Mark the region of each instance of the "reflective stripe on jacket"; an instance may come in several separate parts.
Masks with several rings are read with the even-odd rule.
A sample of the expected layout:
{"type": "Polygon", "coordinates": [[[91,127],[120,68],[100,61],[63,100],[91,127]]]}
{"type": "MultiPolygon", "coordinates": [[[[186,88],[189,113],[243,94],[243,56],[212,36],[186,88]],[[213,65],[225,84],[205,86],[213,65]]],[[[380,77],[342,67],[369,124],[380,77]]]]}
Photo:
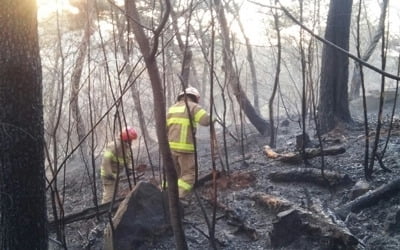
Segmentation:
{"type": "Polygon", "coordinates": [[[193,186],[182,179],[180,177],[178,180],[178,188],[180,188],[186,191],[191,191],[191,190],[193,186]]]}
{"type": "Polygon", "coordinates": [[[118,139],[114,142],[112,142],[107,145],[106,149],[103,154],[103,159],[101,167],[100,175],[103,177],[107,177],[116,178],[117,176],[118,168],[121,170],[126,163],[130,168],[131,160],[130,153],[129,144],[125,143],[118,139]],[[123,158],[125,153],[125,159],[123,158]]]}
{"type": "MultiPolygon", "coordinates": [[[[185,101],[181,100],[172,106],[168,109],[167,118],[167,125],[169,145],[172,150],[179,152],[186,152],[190,153],[194,152],[193,136],[192,129],[189,118],[185,101]]],[[[204,126],[209,126],[209,116],[205,110],[201,106],[194,102],[188,101],[188,105],[190,112],[192,120],[193,132],[197,131],[196,130],[197,124],[200,124],[204,126]]]]}

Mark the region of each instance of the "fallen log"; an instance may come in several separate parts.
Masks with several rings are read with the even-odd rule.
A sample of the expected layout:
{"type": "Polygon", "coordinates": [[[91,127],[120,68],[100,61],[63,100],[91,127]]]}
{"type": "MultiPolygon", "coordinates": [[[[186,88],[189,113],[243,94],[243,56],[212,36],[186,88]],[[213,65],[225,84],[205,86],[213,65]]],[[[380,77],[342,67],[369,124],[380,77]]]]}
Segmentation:
{"type": "Polygon", "coordinates": [[[338,208],[335,212],[340,218],[345,219],[347,215],[351,212],[357,213],[366,208],[375,205],[379,200],[386,199],[393,196],[398,194],[400,190],[400,178],[386,184],[385,184],[372,191],[370,191],[350,202],[349,202],[342,206],[338,208]]]}
{"type": "MultiPolygon", "coordinates": [[[[49,221],[49,231],[52,232],[56,229],[57,225],[66,225],[78,221],[90,219],[104,214],[110,211],[110,202],[108,203],[102,204],[97,207],[92,207],[88,208],[76,213],[69,214],[65,216],[61,219],[56,221],[49,221]]],[[[207,181],[212,180],[212,172],[200,178],[199,179],[195,186],[196,188],[205,184],[207,181]]],[[[125,196],[121,197],[122,198],[117,198],[113,204],[113,207],[111,208],[111,212],[115,212],[120,204],[125,198],[125,196]]],[[[217,179],[220,175],[220,172],[217,172],[217,179]]]]}
{"type": "Polygon", "coordinates": [[[309,212],[299,208],[294,208],[279,213],[276,220],[273,223],[273,228],[270,234],[271,244],[273,248],[279,248],[287,246],[299,239],[302,236],[308,237],[313,240],[317,240],[320,247],[320,249],[356,249],[359,241],[356,237],[352,235],[348,229],[344,226],[336,224],[328,219],[329,217],[317,215],[317,214],[309,212]]]}
{"type": "Polygon", "coordinates": [[[273,223],[273,228],[270,233],[271,245],[275,248],[279,248],[287,246],[298,239],[302,236],[320,240],[321,244],[326,244],[326,246],[321,246],[321,249],[355,249],[359,242],[359,240],[351,234],[347,227],[339,220],[333,220],[334,216],[330,214],[325,213],[321,206],[314,204],[315,207],[312,212],[306,210],[295,205],[286,199],[263,193],[255,193],[251,198],[260,204],[264,206],[271,211],[277,213],[277,217],[273,223]]]}
{"type": "Polygon", "coordinates": [[[267,208],[269,211],[277,213],[287,210],[293,207],[293,204],[284,198],[278,197],[264,193],[260,192],[259,192],[252,194],[251,198],[259,204],[267,208]]]}
{"type": "MultiPolygon", "coordinates": [[[[105,203],[100,205],[97,207],[92,207],[88,208],[76,213],[70,214],[65,216],[60,220],[54,221],[50,221],[49,224],[49,231],[52,232],[56,229],[57,225],[66,225],[78,221],[90,219],[104,214],[110,211],[110,205],[111,202],[107,203],[105,203]]],[[[115,212],[117,209],[119,205],[123,200],[126,197],[122,197],[115,200],[111,209],[111,212],[115,212]]]]}
{"type": "MultiPolygon", "coordinates": [[[[301,152],[297,151],[294,152],[280,153],[275,152],[269,145],[265,145],[264,147],[264,151],[267,157],[269,158],[278,160],[287,163],[296,164],[300,163],[303,159],[301,152]]],[[[344,147],[338,146],[331,146],[333,147],[324,148],[321,152],[321,148],[306,148],[305,151],[305,158],[308,159],[324,155],[324,156],[329,155],[336,155],[344,153],[346,151],[344,147]]]]}
{"type": "Polygon", "coordinates": [[[268,176],[272,181],[281,182],[308,182],[316,184],[322,186],[327,186],[331,187],[339,185],[345,185],[349,184],[353,182],[349,176],[345,174],[341,174],[337,172],[333,171],[324,170],[323,175],[320,169],[312,168],[297,168],[295,169],[285,170],[281,171],[271,172],[268,176]]]}

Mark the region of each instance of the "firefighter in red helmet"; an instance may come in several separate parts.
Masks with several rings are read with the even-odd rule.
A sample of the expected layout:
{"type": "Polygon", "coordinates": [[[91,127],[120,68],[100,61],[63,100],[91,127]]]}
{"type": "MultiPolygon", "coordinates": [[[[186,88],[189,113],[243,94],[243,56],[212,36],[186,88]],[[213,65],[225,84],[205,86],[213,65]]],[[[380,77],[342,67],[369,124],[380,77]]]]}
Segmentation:
{"type": "Polygon", "coordinates": [[[113,196],[114,192],[114,187],[116,186],[116,182],[125,166],[129,169],[132,169],[132,159],[130,147],[132,141],[137,139],[137,133],[135,129],[130,127],[126,127],[120,134],[120,137],[111,142],[107,145],[105,150],[103,154],[103,158],[101,168],[101,176],[103,187],[103,192],[102,203],[110,202],[113,196]]]}

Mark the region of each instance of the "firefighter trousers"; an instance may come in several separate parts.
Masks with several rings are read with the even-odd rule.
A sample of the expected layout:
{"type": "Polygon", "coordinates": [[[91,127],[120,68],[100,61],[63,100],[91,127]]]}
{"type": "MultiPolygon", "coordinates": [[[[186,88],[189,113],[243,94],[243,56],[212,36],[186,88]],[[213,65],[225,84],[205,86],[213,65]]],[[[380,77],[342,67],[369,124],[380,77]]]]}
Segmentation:
{"type": "Polygon", "coordinates": [[[184,153],[180,152],[172,151],[172,155],[175,167],[177,173],[178,181],[179,194],[179,198],[183,198],[192,191],[194,183],[195,183],[195,157],[194,153],[184,153]]]}

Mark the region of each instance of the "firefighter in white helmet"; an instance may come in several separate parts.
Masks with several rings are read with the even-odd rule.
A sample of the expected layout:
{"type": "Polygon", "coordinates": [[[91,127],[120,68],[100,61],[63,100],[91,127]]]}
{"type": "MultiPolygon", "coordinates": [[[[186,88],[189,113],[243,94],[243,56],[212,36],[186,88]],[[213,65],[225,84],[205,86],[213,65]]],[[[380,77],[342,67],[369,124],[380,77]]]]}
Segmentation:
{"type": "Polygon", "coordinates": [[[177,102],[168,109],[167,116],[167,131],[169,144],[178,178],[179,198],[184,198],[192,190],[195,180],[195,158],[194,137],[196,130],[197,124],[205,126],[210,125],[210,115],[199,104],[200,95],[197,89],[193,87],[189,87],[178,94],[177,102]],[[193,120],[190,122],[189,116],[193,120]]]}
{"type": "Polygon", "coordinates": [[[101,176],[103,187],[103,191],[102,204],[106,203],[111,201],[114,193],[114,187],[116,186],[116,182],[125,166],[129,169],[132,169],[132,159],[131,152],[130,148],[131,142],[137,138],[137,133],[135,129],[130,127],[126,127],[120,134],[120,138],[117,138],[106,146],[106,149],[103,154],[103,158],[101,168],[101,176]]]}

